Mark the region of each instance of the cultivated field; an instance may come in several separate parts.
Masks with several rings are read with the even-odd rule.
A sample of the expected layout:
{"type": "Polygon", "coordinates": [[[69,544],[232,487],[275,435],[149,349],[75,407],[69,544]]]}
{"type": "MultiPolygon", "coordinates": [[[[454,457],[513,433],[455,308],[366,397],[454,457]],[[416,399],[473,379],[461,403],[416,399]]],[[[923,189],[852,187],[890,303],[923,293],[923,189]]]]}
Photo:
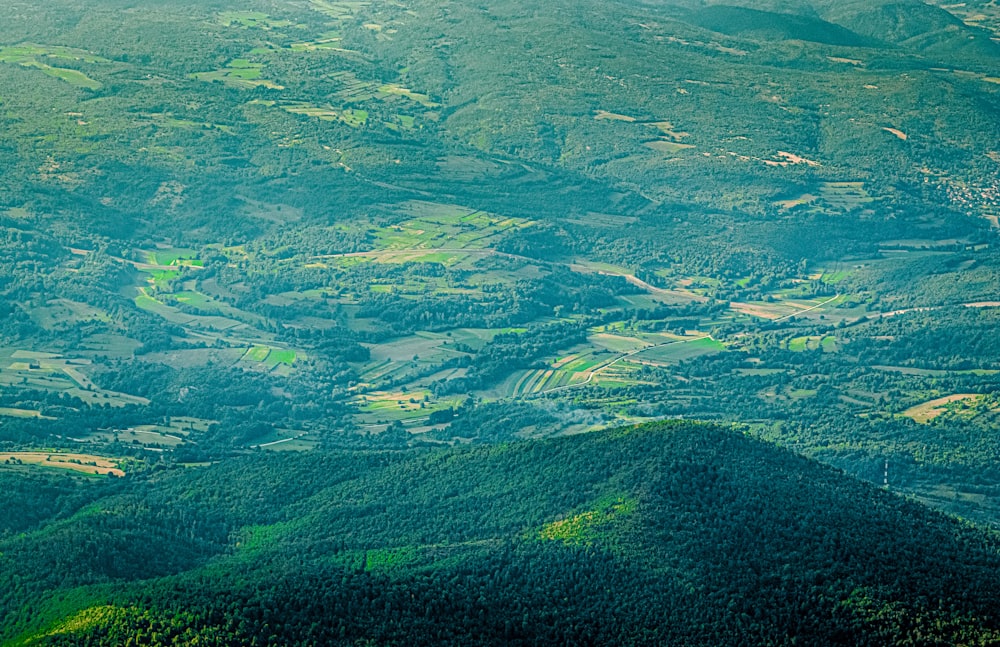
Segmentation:
{"type": "Polygon", "coordinates": [[[92,475],[112,475],[120,477],[126,474],[119,466],[120,460],[87,454],[34,452],[8,452],[0,454],[0,466],[28,465],[56,469],[67,470],[92,475]]]}
{"type": "Polygon", "coordinates": [[[937,398],[910,408],[904,411],[902,415],[909,418],[918,423],[927,423],[948,411],[971,406],[982,400],[983,396],[979,394],[954,394],[948,396],[937,398]]]}

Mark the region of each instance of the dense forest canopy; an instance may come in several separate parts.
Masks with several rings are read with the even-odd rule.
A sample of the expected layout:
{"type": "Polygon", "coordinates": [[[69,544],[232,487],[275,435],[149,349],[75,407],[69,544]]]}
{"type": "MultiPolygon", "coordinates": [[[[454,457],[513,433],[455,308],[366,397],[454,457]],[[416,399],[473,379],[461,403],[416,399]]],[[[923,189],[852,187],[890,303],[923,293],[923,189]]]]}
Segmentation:
{"type": "Polygon", "coordinates": [[[0,0],[0,493],[0,640],[16,644],[249,644],[728,643],[983,644],[998,639],[994,583],[999,505],[1000,325],[1000,11],[994,3],[880,0],[481,0],[334,1],[0,0]]]}

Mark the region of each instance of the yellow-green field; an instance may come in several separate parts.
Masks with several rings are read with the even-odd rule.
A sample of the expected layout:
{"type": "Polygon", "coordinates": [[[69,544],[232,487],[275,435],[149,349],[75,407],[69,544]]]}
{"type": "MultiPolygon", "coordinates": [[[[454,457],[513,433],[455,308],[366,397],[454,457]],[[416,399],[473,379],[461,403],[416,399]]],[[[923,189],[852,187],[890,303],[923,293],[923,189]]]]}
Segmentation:
{"type": "Polygon", "coordinates": [[[948,396],[937,398],[910,408],[904,411],[902,415],[909,418],[918,423],[925,424],[954,408],[956,404],[963,406],[973,405],[984,397],[979,394],[953,394],[948,396]]]}
{"type": "Polygon", "coordinates": [[[120,467],[121,459],[114,459],[89,454],[32,452],[6,452],[0,454],[0,466],[27,465],[49,468],[67,470],[93,475],[105,475],[112,474],[120,477],[126,474],[120,467]]]}

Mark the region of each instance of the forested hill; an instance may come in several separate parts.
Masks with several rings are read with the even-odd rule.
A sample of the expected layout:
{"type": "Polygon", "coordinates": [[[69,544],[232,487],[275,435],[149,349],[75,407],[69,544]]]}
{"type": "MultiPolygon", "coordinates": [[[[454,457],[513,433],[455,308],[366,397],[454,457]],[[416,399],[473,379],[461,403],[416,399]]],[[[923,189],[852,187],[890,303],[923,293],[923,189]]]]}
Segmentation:
{"type": "Polygon", "coordinates": [[[798,456],[726,429],[696,423],[663,423],[553,440],[413,453],[258,455],[203,468],[176,469],[117,483],[111,491],[0,542],[0,622],[7,645],[392,645],[440,644],[929,645],[984,644],[1000,639],[1000,548],[995,537],[798,456]]]}

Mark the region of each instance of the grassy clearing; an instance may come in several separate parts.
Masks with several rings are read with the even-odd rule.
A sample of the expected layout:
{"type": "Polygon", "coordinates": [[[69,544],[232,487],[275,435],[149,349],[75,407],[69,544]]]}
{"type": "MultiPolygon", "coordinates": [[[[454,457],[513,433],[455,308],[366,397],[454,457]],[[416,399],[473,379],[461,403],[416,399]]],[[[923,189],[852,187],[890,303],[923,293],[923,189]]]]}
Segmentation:
{"type": "Polygon", "coordinates": [[[950,410],[954,410],[958,407],[973,406],[983,399],[982,394],[955,394],[934,399],[907,409],[901,415],[909,418],[915,422],[925,424],[950,410]]]}
{"type": "Polygon", "coordinates": [[[818,196],[810,193],[806,193],[795,197],[777,201],[774,204],[786,210],[806,205],[812,204],[818,200],[818,196]]]}
{"type": "Polygon", "coordinates": [[[647,142],[643,145],[657,152],[671,154],[688,149],[696,148],[690,144],[684,144],[664,139],[655,141],[647,142]]]}
{"type": "Polygon", "coordinates": [[[91,90],[97,90],[103,87],[101,83],[89,77],[85,74],[77,70],[55,67],[36,61],[32,60],[18,63],[23,66],[36,68],[48,75],[61,80],[75,87],[83,88],[91,90]]]}
{"type": "Polygon", "coordinates": [[[214,302],[210,297],[202,293],[194,291],[183,291],[170,295],[179,303],[200,309],[213,308],[214,302]]]}
{"type": "Polygon", "coordinates": [[[105,475],[112,474],[120,477],[126,474],[120,467],[121,460],[86,454],[34,452],[10,452],[8,453],[0,453],[0,465],[29,465],[55,469],[68,470],[90,475],[105,475]]]}
{"type": "Polygon", "coordinates": [[[606,120],[611,121],[617,121],[629,123],[635,122],[637,118],[602,110],[595,110],[594,119],[598,121],[606,120]]]}
{"type": "Polygon", "coordinates": [[[282,349],[272,349],[264,363],[270,368],[273,368],[279,365],[284,365],[291,366],[295,363],[297,356],[296,352],[294,350],[282,349]]]}
{"type": "Polygon", "coordinates": [[[278,90],[284,90],[283,86],[266,79],[261,78],[264,65],[260,63],[252,63],[244,59],[235,59],[224,68],[208,72],[191,73],[190,78],[208,82],[219,82],[231,87],[250,89],[261,87],[278,90]]]}

